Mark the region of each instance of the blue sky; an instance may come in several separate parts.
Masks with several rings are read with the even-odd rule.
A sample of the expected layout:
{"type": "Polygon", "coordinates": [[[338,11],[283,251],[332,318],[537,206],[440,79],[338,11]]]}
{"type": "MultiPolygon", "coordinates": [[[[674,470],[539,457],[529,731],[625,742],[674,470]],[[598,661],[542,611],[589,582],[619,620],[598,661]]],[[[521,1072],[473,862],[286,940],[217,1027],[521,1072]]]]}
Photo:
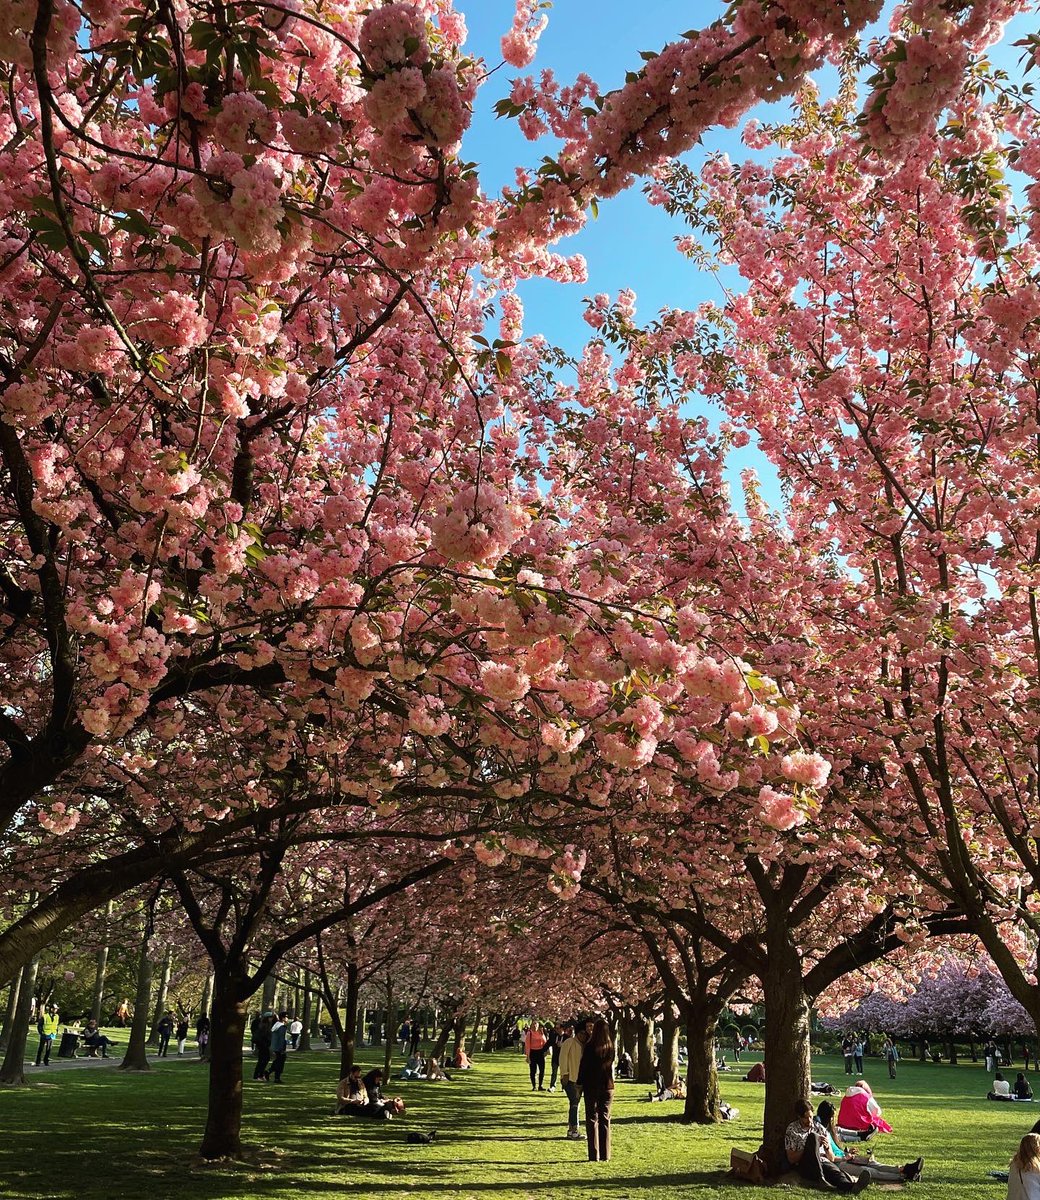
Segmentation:
{"type": "MultiPolygon", "coordinates": [[[[551,67],[560,83],[569,83],[584,70],[607,92],[623,83],[626,71],[640,68],[640,50],[657,50],[694,24],[702,27],[720,16],[726,6],[719,0],[639,0],[555,0],[533,64],[523,72],[502,65],[480,90],[472,124],[463,146],[463,157],[479,163],[483,188],[491,195],[513,182],[515,166],[536,166],[543,155],[554,153],[552,138],[533,143],[524,139],[515,121],[495,118],[493,105],[508,93],[513,77],[551,67]]],[[[683,225],[647,202],[638,186],[600,205],[599,214],[581,233],[559,244],[564,253],[583,253],[588,265],[588,283],[565,285],[533,280],[522,285],[527,334],[542,333],[554,344],[576,354],[593,333],[582,319],[583,297],[630,287],[637,293],[639,320],[649,322],[662,307],[693,308],[705,300],[721,300],[721,288],[713,276],[678,254],[673,239],[685,231],[683,225]]],[[[493,67],[501,63],[500,39],[512,23],[513,0],[456,0],[470,28],[467,49],[493,67]]],[[[775,472],[753,444],[732,456],[729,473],[737,509],[741,508],[738,472],[752,466],[761,478],[763,499],[779,506],[780,494],[775,472]]],[[[715,129],[685,159],[694,167],[713,151],[725,151],[735,160],[748,156],[736,130],[715,129]]],[[[1015,76],[1020,53],[1010,43],[1036,28],[1036,18],[1020,17],[1009,26],[1003,43],[991,52],[991,60],[1015,76]]],[[[767,121],[778,119],[777,106],[761,105],[750,114],[767,121]]],[[[829,69],[818,81],[825,96],[836,78],[829,69]]],[[[691,397],[691,408],[718,418],[699,398],[691,397]]],[[[886,0],[884,22],[895,4],[886,0]]],[[[740,279],[728,271],[728,282],[740,279]]]]}

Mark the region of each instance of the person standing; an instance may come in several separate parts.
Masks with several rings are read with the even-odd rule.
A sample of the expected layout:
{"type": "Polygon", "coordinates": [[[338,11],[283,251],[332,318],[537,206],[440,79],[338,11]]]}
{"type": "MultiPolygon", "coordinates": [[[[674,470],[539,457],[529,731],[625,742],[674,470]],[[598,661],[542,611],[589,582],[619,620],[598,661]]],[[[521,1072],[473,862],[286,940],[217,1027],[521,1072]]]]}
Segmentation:
{"type": "Polygon", "coordinates": [[[290,1024],[289,1029],[290,1045],[295,1052],[299,1047],[299,1040],[302,1034],[303,1028],[302,1022],[298,1016],[294,1016],[290,1024]]]}
{"type": "Polygon", "coordinates": [[[851,1037],[846,1035],[841,1044],[841,1050],[844,1060],[845,1075],[853,1075],[853,1057],[854,1043],[851,1037]]]}
{"type": "Polygon", "coordinates": [[[200,1059],[207,1059],[208,1045],[211,1025],[209,1017],[205,1013],[201,1013],[196,1023],[196,1036],[200,1059]]]}
{"type": "Polygon", "coordinates": [[[157,1026],[158,1041],[158,1057],[164,1057],[168,1056],[168,1047],[171,1036],[174,1030],[174,1021],[172,1012],[166,1011],[163,1015],[157,1026]]]}
{"type": "Polygon", "coordinates": [[[987,1074],[994,1074],[997,1064],[996,1060],[997,1052],[995,1043],[991,1039],[984,1045],[985,1069],[987,1074]]]}
{"type": "Polygon", "coordinates": [[[563,1036],[563,1028],[557,1021],[547,1032],[547,1049],[549,1053],[551,1067],[549,1092],[554,1094],[559,1074],[560,1055],[563,1036]]]}
{"type": "Polygon", "coordinates": [[[577,1080],[584,1098],[588,1157],[590,1161],[609,1161],[611,1152],[611,1109],[614,1087],[614,1074],[613,1069],[615,1052],[606,1021],[599,1017],[594,1023],[588,1041],[583,1050],[577,1080]]]}
{"type": "Polygon", "coordinates": [[[563,1090],[568,1099],[568,1125],[566,1137],[571,1140],[581,1140],[581,1134],[578,1128],[578,1117],[581,1089],[577,1081],[583,1049],[588,1037],[588,1032],[584,1025],[577,1023],[564,1025],[564,1039],[561,1045],[560,1058],[560,1077],[563,1090]]]}
{"type": "Polygon", "coordinates": [[[267,1079],[273,1074],[275,1083],[281,1083],[287,1055],[288,1041],[288,1015],[283,1012],[273,1024],[271,1030],[271,1044],[272,1060],[270,1069],[266,1074],[267,1079]]]}
{"type": "Polygon", "coordinates": [[[413,1017],[411,1024],[411,1032],[409,1050],[410,1056],[414,1057],[418,1055],[423,1031],[417,1019],[413,1017]]]}
{"type": "Polygon", "coordinates": [[[177,1022],[176,1035],[178,1047],[177,1052],[178,1056],[184,1056],[189,1029],[189,1019],[187,1014],[182,1013],[177,1022]]]}
{"type": "Polygon", "coordinates": [[[540,1022],[534,1020],[528,1030],[524,1040],[524,1051],[528,1060],[532,1090],[544,1091],[544,1080],[547,1039],[541,1028],[540,1022]]]}
{"type": "Polygon", "coordinates": [[[855,1070],[857,1075],[862,1075],[864,1068],[863,1063],[865,1047],[865,1041],[862,1035],[858,1035],[855,1040],[853,1054],[854,1052],[855,1070]]]}
{"type": "Polygon", "coordinates": [[[254,1034],[254,1043],[256,1055],[256,1062],[253,1075],[254,1080],[267,1080],[269,1076],[268,1065],[270,1061],[272,1036],[273,1014],[265,1013],[261,1017],[254,1034]]]}
{"type": "Polygon", "coordinates": [[[35,1064],[49,1066],[50,1055],[59,1025],[59,1013],[56,1005],[50,1003],[41,1014],[37,1023],[37,1027],[40,1039],[35,1064]]]}
{"type": "Polygon", "coordinates": [[[742,1037],[740,1033],[736,1032],[733,1037],[733,1055],[735,1064],[740,1062],[740,1052],[742,1044],[742,1037]]]}
{"type": "Polygon", "coordinates": [[[883,1053],[887,1063],[889,1078],[894,1080],[897,1075],[896,1068],[899,1058],[898,1050],[895,1041],[890,1037],[886,1036],[883,1046],[883,1053]]]}
{"type": "Polygon", "coordinates": [[[407,1055],[411,1042],[411,1021],[410,1016],[406,1016],[398,1032],[398,1039],[402,1056],[407,1055]]]}

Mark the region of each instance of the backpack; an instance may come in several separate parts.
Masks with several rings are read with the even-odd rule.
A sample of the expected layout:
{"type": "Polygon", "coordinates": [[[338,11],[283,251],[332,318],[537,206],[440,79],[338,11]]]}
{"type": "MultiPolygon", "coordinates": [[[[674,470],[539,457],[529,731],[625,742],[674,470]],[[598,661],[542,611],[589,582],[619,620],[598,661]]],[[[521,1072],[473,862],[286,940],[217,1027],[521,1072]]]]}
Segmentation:
{"type": "Polygon", "coordinates": [[[418,1131],[410,1131],[407,1136],[406,1141],[410,1144],[431,1144],[434,1140],[436,1136],[436,1130],[431,1130],[425,1133],[418,1131]]]}

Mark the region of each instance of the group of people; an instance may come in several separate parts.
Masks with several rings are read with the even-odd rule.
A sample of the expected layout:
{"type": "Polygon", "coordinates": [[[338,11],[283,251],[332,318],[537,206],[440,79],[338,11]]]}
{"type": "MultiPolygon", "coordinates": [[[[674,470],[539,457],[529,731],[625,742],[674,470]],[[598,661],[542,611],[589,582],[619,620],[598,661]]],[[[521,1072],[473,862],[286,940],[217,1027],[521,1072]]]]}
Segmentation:
{"type": "Polygon", "coordinates": [[[289,1048],[297,1049],[303,1027],[301,1022],[284,1011],[278,1014],[268,1011],[254,1016],[250,1031],[256,1059],[253,1076],[255,1081],[281,1083],[289,1048]]]}
{"type": "Polygon", "coordinates": [[[362,1076],[360,1064],[354,1063],[346,1076],[341,1079],[337,1092],[337,1115],[352,1115],[384,1120],[405,1112],[405,1102],[399,1097],[384,1097],[382,1090],[384,1075],[383,1068],[375,1067],[362,1076]]]}
{"type": "Polygon", "coordinates": [[[1033,1091],[1023,1072],[1018,1072],[1014,1084],[1010,1083],[1001,1072],[997,1071],[994,1077],[993,1085],[987,1096],[988,1100],[1001,1101],[1027,1101],[1033,1099],[1033,1091]]]}
{"type": "Polygon", "coordinates": [[[566,1138],[581,1141],[582,1135],[579,1129],[579,1108],[584,1101],[586,1143],[589,1161],[608,1161],[611,1153],[611,1112],[615,1075],[615,1047],[606,1021],[601,1018],[580,1018],[555,1024],[545,1030],[538,1020],[532,1022],[525,1035],[523,1044],[529,1067],[532,1091],[545,1091],[544,1079],[547,1054],[551,1065],[549,1092],[556,1091],[557,1078],[568,1100],[566,1138]]]}

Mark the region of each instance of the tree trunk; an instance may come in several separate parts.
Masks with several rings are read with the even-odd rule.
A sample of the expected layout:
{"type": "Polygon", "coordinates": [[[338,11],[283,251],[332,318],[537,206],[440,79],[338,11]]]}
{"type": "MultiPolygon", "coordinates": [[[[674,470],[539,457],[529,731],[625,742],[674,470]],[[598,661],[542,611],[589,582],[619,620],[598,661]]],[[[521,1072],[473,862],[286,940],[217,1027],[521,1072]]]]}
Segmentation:
{"type": "Polygon", "coordinates": [[[383,1069],[384,1073],[384,1080],[389,1080],[394,1046],[396,1037],[393,981],[391,977],[387,975],[386,984],[386,1026],[384,1039],[385,1045],[383,1069]]]}
{"type": "Polygon", "coordinates": [[[617,1040],[621,1045],[622,1050],[629,1054],[635,1065],[638,1057],[638,1045],[634,1014],[631,1009],[625,1008],[621,1013],[617,1040]]]}
{"type": "Polygon", "coordinates": [[[0,1084],[13,1085],[25,1084],[24,1063],[32,1011],[33,995],[38,968],[38,958],[34,958],[23,967],[18,979],[18,998],[7,1042],[7,1049],[0,1071],[0,1084]]]}
{"type": "Polygon", "coordinates": [[[172,969],[172,948],[168,945],[164,952],[150,1031],[148,1038],[148,1044],[154,1046],[159,1044],[158,1026],[166,1010],[169,981],[172,969]]]}
{"type": "Polygon", "coordinates": [[[243,1073],[243,1043],[247,1020],[247,1002],[244,981],[234,975],[218,972],[215,980],[210,1040],[210,1061],[207,1118],[200,1154],[204,1159],[237,1158],[241,1156],[241,1132],[243,1073]]]}
{"type": "Polygon", "coordinates": [[[454,1023],[453,1028],[452,1058],[454,1058],[464,1046],[467,1021],[465,1013],[457,1017],[454,1023]]]}
{"type": "Polygon", "coordinates": [[[483,1018],[479,1008],[475,1014],[471,1037],[472,1054],[477,1052],[478,1038],[481,1022],[483,1018]]]}
{"type": "Polygon", "coordinates": [[[150,1069],[147,1057],[148,1022],[152,967],[149,957],[149,937],[147,931],[142,940],[139,957],[133,1019],[126,1053],[119,1069],[123,1070],[146,1071],[150,1069]]]}
{"type": "Polygon", "coordinates": [[[496,1044],[496,1036],[502,1020],[501,1014],[493,1013],[488,1015],[485,1037],[483,1045],[483,1049],[484,1053],[490,1053],[494,1052],[496,1044]]]}
{"type": "Polygon", "coordinates": [[[320,1035],[321,1016],[323,1007],[323,1002],[321,994],[316,992],[314,1000],[314,1006],[312,1015],[310,1033],[312,1038],[318,1039],[320,1035]]]}
{"type": "Polygon", "coordinates": [[[265,978],[262,991],[261,1012],[273,1011],[275,1003],[275,998],[277,986],[277,980],[273,973],[265,978]]]}
{"type": "Polygon", "coordinates": [[[430,1053],[430,1057],[436,1058],[442,1064],[445,1049],[453,1027],[453,1022],[450,1018],[446,1018],[430,1053]]]}
{"type": "Polygon", "coordinates": [[[209,1015],[209,1011],[212,1004],[214,983],[214,974],[211,970],[207,975],[206,980],[201,998],[199,1011],[200,1015],[209,1015]]]}
{"type": "Polygon", "coordinates": [[[359,1004],[357,1010],[355,1025],[355,1046],[365,1045],[365,1030],[368,1016],[366,1008],[359,1004]]]}
{"type": "Polygon", "coordinates": [[[655,1053],[655,1028],[653,1019],[641,1013],[637,1013],[635,1022],[637,1051],[635,1059],[635,1081],[644,1084],[652,1082],[654,1077],[655,1053]]]}
{"type": "MultiPolygon", "coordinates": [[[[345,998],[345,1012],[341,1037],[340,1079],[348,1075],[355,1058],[359,1015],[358,1009],[360,985],[358,968],[356,962],[347,961],[347,982],[345,998]]],[[[390,1077],[386,1073],[385,1080],[390,1077]]]]}
{"type": "Polygon", "coordinates": [[[679,1073],[678,1068],[678,1056],[679,1022],[676,1016],[672,1003],[666,999],[662,1021],[662,1046],[659,1058],[658,1068],[667,1084],[676,1079],[679,1073]]]}
{"type": "Polygon", "coordinates": [[[97,951],[96,958],[95,979],[91,1010],[91,1016],[99,1025],[103,1023],[102,1013],[109,951],[109,947],[107,943],[97,951]]]}
{"type": "Polygon", "coordinates": [[[770,1171],[777,1172],[787,1166],[784,1148],[784,1136],[796,1102],[810,1097],[811,1071],[809,1034],[810,1026],[810,1004],[804,989],[800,956],[784,919],[787,914],[781,914],[775,922],[767,917],[767,942],[768,964],[762,980],[765,1003],[765,1104],[763,1130],[763,1144],[770,1171]]]}
{"type": "Polygon", "coordinates": [[[10,984],[7,1003],[3,1023],[2,1031],[0,1031],[0,1052],[5,1051],[10,1041],[11,1033],[16,1017],[20,988],[23,972],[19,971],[10,984]]]}
{"type": "Polygon", "coordinates": [[[970,1060],[974,1063],[978,1062],[977,1046],[975,1040],[969,1040],[969,1050],[970,1060]]]}
{"type": "Polygon", "coordinates": [[[958,1060],[956,1046],[955,1042],[951,1039],[948,1043],[948,1056],[950,1065],[958,1065],[958,1060]]]}
{"type": "Polygon", "coordinates": [[[684,1108],[684,1120],[701,1124],[714,1124],[720,1120],[720,1097],[717,1066],[716,1044],[717,1022],[721,1006],[706,1002],[690,1003],[686,1006],[685,1019],[687,1047],[687,1093],[684,1108]]]}
{"type": "Polygon", "coordinates": [[[298,1050],[302,1052],[311,1051],[311,1033],[312,979],[311,972],[305,969],[303,979],[302,1010],[299,1017],[302,1027],[299,1039],[298,1050]]]}

